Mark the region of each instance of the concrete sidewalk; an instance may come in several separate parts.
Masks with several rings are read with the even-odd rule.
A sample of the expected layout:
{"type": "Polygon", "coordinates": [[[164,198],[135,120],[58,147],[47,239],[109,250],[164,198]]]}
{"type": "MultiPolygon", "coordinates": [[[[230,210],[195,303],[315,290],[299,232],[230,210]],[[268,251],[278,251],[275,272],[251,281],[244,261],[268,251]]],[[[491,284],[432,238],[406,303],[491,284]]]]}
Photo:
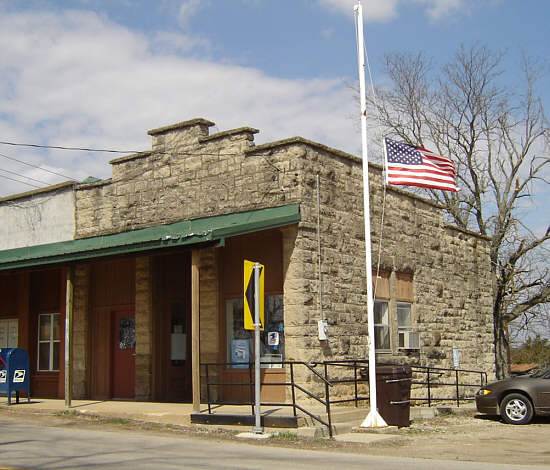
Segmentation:
{"type": "MultiPolygon", "coordinates": [[[[190,416],[192,412],[192,404],[186,403],[173,403],[145,402],[110,400],[106,401],[88,400],[73,400],[70,408],[66,409],[64,400],[56,399],[32,399],[29,404],[24,400],[19,404],[8,407],[7,402],[0,402],[0,408],[9,408],[15,411],[24,411],[42,413],[60,413],[66,411],[94,415],[106,418],[119,418],[132,419],[154,423],[187,426],[191,425],[190,416]]],[[[212,406],[212,413],[220,412],[222,408],[224,413],[230,413],[246,415],[251,413],[250,406],[228,406],[218,407],[212,406]]],[[[291,409],[286,408],[271,408],[265,407],[261,410],[263,415],[292,413],[291,409]]],[[[201,412],[207,412],[207,406],[201,406],[201,412]]]]}
{"type": "MultiPolygon", "coordinates": [[[[250,426],[219,424],[208,425],[191,423],[192,403],[164,403],[109,400],[105,401],[83,400],[73,400],[70,408],[66,409],[64,400],[56,399],[32,399],[30,403],[23,400],[20,404],[8,406],[6,401],[0,402],[0,409],[10,410],[16,413],[59,414],[66,412],[97,417],[108,420],[113,419],[121,419],[161,425],[176,426],[213,431],[220,430],[239,432],[247,431],[250,426]]],[[[387,428],[381,433],[371,432],[357,428],[367,414],[368,409],[345,406],[334,406],[332,410],[334,435],[338,441],[361,443],[367,444],[400,436],[397,428],[387,428]]],[[[266,428],[266,432],[279,433],[291,433],[304,438],[317,438],[328,436],[328,430],[307,417],[301,416],[298,421],[298,428],[266,428]]],[[[212,414],[251,415],[252,411],[250,405],[212,406],[212,414]]],[[[438,408],[415,407],[411,409],[411,419],[430,418],[439,415],[438,408]]],[[[262,407],[262,416],[292,416],[292,407],[262,407]]],[[[326,411],[322,408],[312,408],[307,410],[322,417],[326,411]]],[[[201,413],[207,413],[207,405],[201,405],[201,413]]],[[[460,409],[461,412],[473,409],[469,406],[460,409]]],[[[446,408],[450,412],[454,412],[454,408],[446,408]]]]}
{"type": "MultiPolygon", "coordinates": [[[[192,404],[182,403],[164,403],[152,402],[73,400],[70,408],[66,409],[64,400],[56,399],[32,399],[30,403],[23,401],[17,405],[8,406],[6,402],[0,402],[0,410],[9,410],[15,413],[48,415],[49,414],[60,414],[64,412],[99,417],[107,420],[116,419],[122,419],[162,425],[175,426],[213,431],[220,430],[239,432],[250,430],[248,426],[230,425],[203,425],[191,423],[192,404]]],[[[300,419],[301,427],[297,428],[265,428],[266,432],[272,433],[295,434],[300,437],[313,438],[327,435],[317,427],[307,427],[310,423],[304,419],[300,419]]],[[[352,436],[350,432],[352,426],[345,426],[344,434],[338,440],[343,441],[368,443],[380,440],[380,436],[367,434],[352,436]]],[[[239,406],[231,405],[212,407],[212,413],[251,415],[251,407],[247,405],[239,406]]],[[[283,416],[292,415],[292,407],[262,407],[262,416],[276,415],[283,416]]],[[[339,407],[333,411],[335,416],[339,416],[345,420],[347,415],[355,413],[358,417],[362,417],[366,412],[365,408],[357,409],[350,407],[339,407]]],[[[324,409],[311,409],[312,412],[322,414],[324,409]]],[[[200,411],[207,413],[207,408],[205,404],[200,411]]]]}

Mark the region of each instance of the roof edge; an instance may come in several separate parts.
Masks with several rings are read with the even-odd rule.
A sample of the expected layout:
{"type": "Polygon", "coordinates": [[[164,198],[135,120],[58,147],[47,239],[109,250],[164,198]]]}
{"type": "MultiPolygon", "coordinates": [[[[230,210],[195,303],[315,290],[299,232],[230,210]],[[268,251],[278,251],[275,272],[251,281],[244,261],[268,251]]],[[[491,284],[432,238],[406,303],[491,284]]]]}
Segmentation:
{"type": "Polygon", "coordinates": [[[108,179],[99,180],[99,181],[91,183],[82,183],[76,186],[75,190],[86,189],[107,185],[112,183],[112,178],[108,178],[108,179]]]}
{"type": "MultiPolygon", "coordinates": [[[[334,156],[346,159],[358,165],[362,165],[362,159],[357,156],[317,142],[298,136],[254,146],[244,151],[246,155],[253,155],[254,153],[292,145],[306,145],[334,156]]],[[[443,209],[443,206],[428,199],[405,190],[396,187],[388,186],[387,190],[403,195],[438,209],[443,209]]],[[[382,172],[384,170],[383,166],[377,163],[369,162],[369,168],[382,172]]]]}
{"type": "MultiPolygon", "coordinates": [[[[253,154],[257,152],[265,151],[296,144],[305,145],[321,150],[325,151],[339,157],[347,159],[355,163],[362,164],[362,159],[354,155],[335,148],[305,138],[300,136],[295,136],[289,138],[258,145],[246,150],[244,154],[253,154]]],[[[381,169],[380,165],[369,163],[369,166],[381,169]]]]}
{"type": "Polygon", "coordinates": [[[226,137],[230,137],[235,135],[244,134],[252,134],[250,135],[256,134],[260,132],[258,129],[250,127],[242,127],[228,130],[215,133],[206,137],[199,138],[199,142],[203,143],[225,138],[226,137]]]}
{"type": "Polygon", "coordinates": [[[25,198],[56,191],[67,188],[72,187],[74,188],[78,183],[75,181],[68,181],[56,184],[34,190],[29,191],[15,194],[3,197],[0,197],[0,203],[8,202],[14,200],[23,199],[25,198]]]}
{"type": "Polygon", "coordinates": [[[109,164],[113,165],[129,161],[136,159],[143,158],[149,156],[153,154],[153,150],[145,150],[147,151],[143,151],[134,153],[113,159],[109,161],[109,164]]]}
{"type": "Polygon", "coordinates": [[[443,227],[451,230],[463,233],[467,235],[476,237],[477,238],[482,239],[486,241],[491,241],[492,237],[485,235],[480,234],[471,230],[465,229],[452,224],[446,223],[443,226],[443,227]]]}
{"type": "Polygon", "coordinates": [[[152,129],[148,131],[148,135],[153,136],[174,130],[200,125],[211,127],[216,124],[204,118],[194,118],[194,119],[183,121],[173,124],[157,128],[152,129]]]}
{"type": "Polygon", "coordinates": [[[240,212],[221,214],[191,219],[181,220],[177,222],[115,233],[5,250],[0,251],[0,271],[4,271],[81,261],[95,258],[192,245],[219,240],[229,237],[295,224],[300,221],[300,204],[294,203],[281,206],[253,209],[240,212]]]}

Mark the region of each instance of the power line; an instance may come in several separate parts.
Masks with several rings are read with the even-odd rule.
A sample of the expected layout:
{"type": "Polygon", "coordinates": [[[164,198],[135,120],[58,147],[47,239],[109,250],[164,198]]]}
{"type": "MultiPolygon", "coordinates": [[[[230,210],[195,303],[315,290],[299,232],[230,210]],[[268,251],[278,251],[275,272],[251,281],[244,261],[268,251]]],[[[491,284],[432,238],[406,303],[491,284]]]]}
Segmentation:
{"type": "Polygon", "coordinates": [[[51,149],[66,150],[77,151],[96,152],[124,154],[133,153],[137,152],[133,150],[126,150],[104,149],[99,149],[80,147],[58,146],[53,146],[36,144],[22,143],[9,142],[5,141],[0,141],[0,144],[4,145],[17,146],[38,148],[51,149]]]}
{"type": "Polygon", "coordinates": [[[38,189],[41,189],[42,187],[23,181],[18,180],[13,178],[7,177],[9,176],[0,175],[0,178],[2,178],[27,185],[38,189]]]}
{"type": "MultiPolygon", "coordinates": [[[[50,149],[75,151],[92,152],[104,152],[120,154],[130,154],[143,153],[143,151],[131,150],[126,151],[111,149],[98,149],[82,147],[56,146],[51,146],[38,144],[20,143],[0,141],[0,144],[7,145],[28,147],[50,149]]],[[[221,152],[214,153],[200,152],[165,152],[155,151],[154,153],[158,155],[191,156],[237,156],[242,155],[242,153],[228,152],[221,153],[221,152]]],[[[282,171],[266,157],[262,155],[257,155],[264,159],[267,163],[277,171],[280,172],[282,171]]],[[[0,155],[25,164],[28,164],[1,154],[0,155]]],[[[73,178],[55,173],[53,173],[72,180],[73,178]]],[[[36,167],[45,171],[50,171],[40,167],[36,167]]]]}
{"type": "MultiPolygon", "coordinates": [[[[135,154],[144,153],[144,151],[132,150],[101,149],[81,147],[75,147],[51,145],[47,145],[24,143],[20,143],[0,141],[0,144],[6,145],[50,149],[74,151],[80,151],[93,153],[94,152],[121,153],[119,154],[135,154]]],[[[214,156],[235,156],[242,155],[242,153],[230,152],[218,153],[196,152],[183,152],[179,151],[171,152],[167,152],[155,151],[156,154],[191,156],[195,155],[214,156]]]]}
{"type": "Polygon", "coordinates": [[[35,182],[46,185],[50,185],[52,183],[50,183],[40,180],[27,176],[23,174],[0,168],[0,172],[1,171],[11,174],[28,179],[35,182]]]}
{"type": "Polygon", "coordinates": [[[0,157],[2,157],[28,166],[34,168],[53,174],[69,180],[74,181],[75,179],[69,176],[61,174],[36,165],[31,164],[13,157],[10,157],[4,154],[0,153],[0,157]]]}
{"type": "MultiPolygon", "coordinates": [[[[0,141],[0,144],[5,145],[38,148],[73,151],[96,152],[123,154],[143,153],[143,151],[129,150],[126,151],[113,149],[98,149],[82,147],[76,147],[49,145],[22,143],[4,141],[0,141]]],[[[155,154],[167,155],[196,156],[239,156],[243,153],[227,152],[208,153],[204,152],[160,152],[156,151],[155,154]]],[[[66,175],[49,170],[40,166],[31,164],[22,160],[0,153],[0,157],[43,171],[72,181],[76,181],[76,179],[66,175]]],[[[266,163],[279,173],[284,172],[268,158],[264,155],[258,154],[258,156],[262,157],[266,163]]],[[[20,176],[45,185],[51,184],[24,175],[7,170],[1,170],[15,175],[20,176]]],[[[0,175],[0,177],[16,182],[24,184],[40,189],[42,187],[36,185],[5,176],[0,175]]]]}

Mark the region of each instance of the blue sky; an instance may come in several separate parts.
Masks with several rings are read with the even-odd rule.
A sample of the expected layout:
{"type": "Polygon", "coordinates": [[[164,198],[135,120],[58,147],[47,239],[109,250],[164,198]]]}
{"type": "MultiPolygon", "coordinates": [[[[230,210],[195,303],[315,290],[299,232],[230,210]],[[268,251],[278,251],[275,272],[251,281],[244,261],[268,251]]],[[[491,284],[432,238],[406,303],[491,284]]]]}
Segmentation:
{"type": "MultiPolygon", "coordinates": [[[[141,149],[149,148],[147,129],[199,116],[216,121],[219,130],[246,125],[260,128],[257,143],[299,135],[358,154],[360,146],[357,123],[357,107],[351,88],[357,81],[352,0],[0,0],[0,103],[0,140],[60,145],[141,149]]],[[[459,45],[481,44],[506,53],[503,80],[513,85],[519,82],[518,68],[523,51],[548,65],[550,2],[543,0],[372,0],[363,2],[367,14],[366,33],[376,83],[384,83],[383,58],[386,53],[398,51],[423,52],[441,65],[450,59],[459,45]]],[[[80,179],[90,175],[109,177],[108,156],[16,149],[0,146],[0,152],[80,179]]],[[[59,178],[0,158],[0,168],[22,173],[45,182],[56,182],[59,178]]],[[[33,188],[2,179],[0,195],[33,188]]],[[[550,84],[548,73],[541,83],[541,96],[550,109],[550,84]]]]}

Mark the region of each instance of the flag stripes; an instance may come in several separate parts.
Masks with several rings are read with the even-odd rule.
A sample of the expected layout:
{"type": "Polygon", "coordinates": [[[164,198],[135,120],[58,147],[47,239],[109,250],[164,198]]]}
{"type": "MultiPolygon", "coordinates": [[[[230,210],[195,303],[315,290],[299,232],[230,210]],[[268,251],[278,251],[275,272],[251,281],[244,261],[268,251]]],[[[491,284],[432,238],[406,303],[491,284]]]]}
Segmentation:
{"type": "Polygon", "coordinates": [[[456,184],[456,168],[453,162],[449,158],[435,154],[431,151],[421,147],[416,147],[386,138],[384,144],[385,148],[387,177],[388,184],[412,186],[456,192],[458,188],[456,184]]]}

